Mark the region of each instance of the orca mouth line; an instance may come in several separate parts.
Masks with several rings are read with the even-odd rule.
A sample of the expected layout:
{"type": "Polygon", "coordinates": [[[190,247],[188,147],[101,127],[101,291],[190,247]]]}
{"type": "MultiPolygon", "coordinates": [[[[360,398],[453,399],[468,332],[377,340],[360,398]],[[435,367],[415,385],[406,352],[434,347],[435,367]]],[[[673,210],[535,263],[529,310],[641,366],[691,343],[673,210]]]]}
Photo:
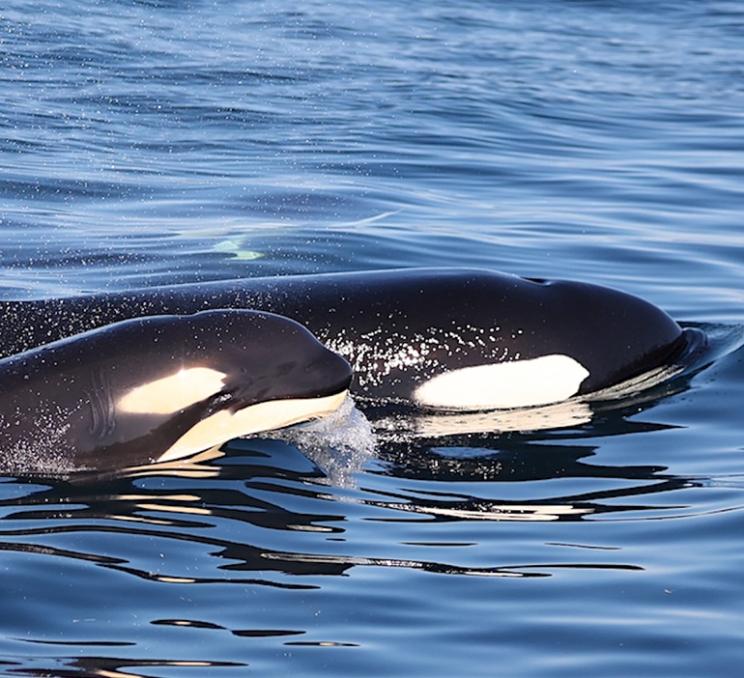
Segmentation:
{"type": "Polygon", "coordinates": [[[697,370],[710,363],[714,359],[711,355],[711,341],[707,332],[700,327],[683,325],[682,341],[681,345],[668,362],[678,366],[682,369],[682,373],[688,374],[697,370]]]}
{"type": "Polygon", "coordinates": [[[677,357],[678,363],[683,366],[685,373],[693,373],[741,349],[744,345],[744,325],[716,323],[704,323],[680,322],[687,340],[681,352],[677,357]]]}
{"type": "Polygon", "coordinates": [[[608,387],[579,396],[575,400],[587,402],[616,401],[650,392],[656,387],[683,378],[688,378],[711,364],[715,359],[711,354],[711,347],[708,334],[700,327],[684,326],[680,340],[668,358],[658,366],[608,387]]]}

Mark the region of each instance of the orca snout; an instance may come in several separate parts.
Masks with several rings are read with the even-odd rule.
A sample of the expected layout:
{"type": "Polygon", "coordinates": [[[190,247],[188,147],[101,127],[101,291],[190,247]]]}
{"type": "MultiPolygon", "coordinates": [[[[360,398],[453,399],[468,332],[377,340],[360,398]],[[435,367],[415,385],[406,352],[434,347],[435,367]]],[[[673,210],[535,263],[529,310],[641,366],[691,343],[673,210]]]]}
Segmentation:
{"type": "Polygon", "coordinates": [[[353,374],[351,366],[342,356],[328,349],[324,348],[322,352],[317,359],[307,365],[305,372],[308,389],[315,396],[324,396],[337,394],[349,389],[353,374]]]}

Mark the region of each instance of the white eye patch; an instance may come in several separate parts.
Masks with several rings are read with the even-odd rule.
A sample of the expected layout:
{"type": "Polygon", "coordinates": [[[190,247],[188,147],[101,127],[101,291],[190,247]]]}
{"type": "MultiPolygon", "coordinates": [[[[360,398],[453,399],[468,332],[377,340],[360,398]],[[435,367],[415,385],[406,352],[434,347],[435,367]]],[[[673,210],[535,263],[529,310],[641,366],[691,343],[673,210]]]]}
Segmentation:
{"type": "Polygon", "coordinates": [[[222,388],[227,375],[219,371],[204,367],[196,367],[181,370],[168,376],[136,387],[127,392],[117,403],[117,407],[120,412],[143,414],[172,414],[219,392],[222,388]]]}
{"type": "Polygon", "coordinates": [[[456,369],[436,376],[418,387],[414,393],[414,401],[421,405],[434,408],[462,410],[505,409],[543,405],[562,401],[576,394],[589,372],[582,364],[567,355],[552,354],[537,358],[456,369]]]}

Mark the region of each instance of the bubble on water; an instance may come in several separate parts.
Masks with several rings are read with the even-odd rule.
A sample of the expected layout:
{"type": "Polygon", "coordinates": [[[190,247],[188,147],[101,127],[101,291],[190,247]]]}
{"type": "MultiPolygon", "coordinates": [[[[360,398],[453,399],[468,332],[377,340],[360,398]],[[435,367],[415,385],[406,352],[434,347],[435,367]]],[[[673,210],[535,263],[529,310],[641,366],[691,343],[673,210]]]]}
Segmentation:
{"type": "Polygon", "coordinates": [[[377,448],[376,438],[370,423],[363,413],[357,409],[352,398],[348,396],[337,411],[323,418],[286,429],[275,433],[272,437],[292,444],[316,464],[326,477],[326,483],[344,487],[351,487],[356,484],[354,476],[375,453],[377,448]]]}

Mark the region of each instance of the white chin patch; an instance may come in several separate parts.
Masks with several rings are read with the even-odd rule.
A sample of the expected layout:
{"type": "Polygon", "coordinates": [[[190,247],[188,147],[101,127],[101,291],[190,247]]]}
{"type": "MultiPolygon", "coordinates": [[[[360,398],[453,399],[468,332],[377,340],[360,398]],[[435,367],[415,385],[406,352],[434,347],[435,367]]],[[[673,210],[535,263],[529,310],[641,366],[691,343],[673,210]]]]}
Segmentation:
{"type": "Polygon", "coordinates": [[[232,439],[257,433],[281,428],[327,415],[337,410],[346,398],[348,391],[344,391],[334,395],[316,398],[277,400],[258,403],[234,412],[222,410],[200,421],[171,446],[157,461],[164,462],[191,456],[196,453],[221,445],[232,439]]]}
{"type": "Polygon", "coordinates": [[[418,404],[427,407],[458,410],[506,409],[544,405],[565,400],[576,394],[589,372],[582,364],[567,355],[551,354],[539,358],[463,368],[437,375],[416,389],[412,398],[418,404]]]}

